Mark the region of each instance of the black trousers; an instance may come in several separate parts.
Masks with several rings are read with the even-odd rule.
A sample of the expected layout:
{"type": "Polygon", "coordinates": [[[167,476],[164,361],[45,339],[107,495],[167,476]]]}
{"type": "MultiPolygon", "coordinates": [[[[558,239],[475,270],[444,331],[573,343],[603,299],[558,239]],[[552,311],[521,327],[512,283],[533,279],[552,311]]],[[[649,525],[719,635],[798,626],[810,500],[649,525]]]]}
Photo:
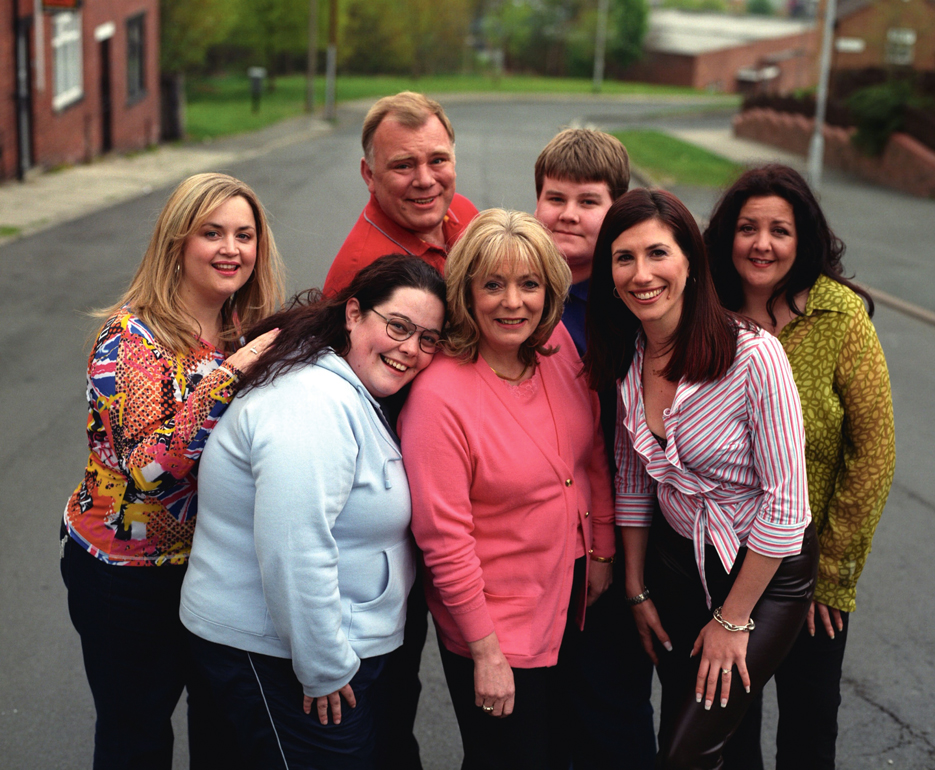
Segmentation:
{"type": "MultiPolygon", "coordinates": [[[[699,632],[711,619],[697,567],[691,540],[679,536],[658,513],[653,524],[647,561],[646,581],[663,625],[671,639],[673,649],[670,653],[656,643],[662,692],[657,768],[704,770],[721,768],[724,746],[739,724],[750,705],[790,650],[805,620],[814,589],[818,563],[818,548],[813,525],[806,529],[800,554],[785,558],[752,612],[756,627],[749,637],[746,661],[751,680],[751,694],[745,693],[740,676],[733,675],[728,706],[722,709],[716,704],[707,712],[695,699],[695,685],[700,657],[690,657],[690,652],[699,632]]],[[[731,572],[726,573],[713,546],[705,546],[706,579],[714,607],[722,605],[739,573],[746,555],[746,548],[741,548],[731,572]]]]}
{"type": "MultiPolygon", "coordinates": [[[[573,767],[577,770],[652,770],[656,754],[656,746],[651,699],[653,674],[653,663],[643,648],[632,613],[625,601],[624,559],[618,558],[614,564],[614,583],[587,611],[585,627],[581,637],[579,653],[568,658],[567,675],[573,694],[566,732],[571,736],[573,767]]],[[[617,553],[622,555],[622,547],[618,544],[617,553]]]]}
{"type": "Polygon", "coordinates": [[[581,634],[575,621],[576,600],[584,591],[585,556],[577,560],[569,610],[557,666],[524,669],[513,668],[516,695],[514,711],[510,716],[502,718],[491,717],[475,705],[474,660],[449,651],[439,642],[442,663],[462,739],[464,754],[462,770],[568,770],[570,763],[571,702],[574,696],[569,676],[568,660],[579,654],[581,634]]]}
{"type": "MultiPolygon", "coordinates": [[[[775,673],[779,718],[777,733],[776,770],[834,770],[838,729],[837,714],[841,702],[840,685],[850,614],[842,612],[843,629],[830,638],[816,615],[816,632],[813,638],[804,626],[792,649],[775,673]]],[[[761,694],[754,702],[725,749],[724,756],[724,770],[762,770],[761,735],[762,699],[761,694]]]]}
{"type": "Polygon", "coordinates": [[[170,719],[183,691],[187,688],[190,766],[194,770],[244,767],[233,745],[232,733],[222,718],[206,681],[200,676],[189,651],[190,634],[179,619],[180,590],[186,569],[185,565],[141,566],[112,566],[90,555],[70,537],[64,540],[60,569],[67,591],[70,618],[81,639],[84,666],[96,708],[94,770],[170,770],[172,763],[174,737],[170,719]]]}

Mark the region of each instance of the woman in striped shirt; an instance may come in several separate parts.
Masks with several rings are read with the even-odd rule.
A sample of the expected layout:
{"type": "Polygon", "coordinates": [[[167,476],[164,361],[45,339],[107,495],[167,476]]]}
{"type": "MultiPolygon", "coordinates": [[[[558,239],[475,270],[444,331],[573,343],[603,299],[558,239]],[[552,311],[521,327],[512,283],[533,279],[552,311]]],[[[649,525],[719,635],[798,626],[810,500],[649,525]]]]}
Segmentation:
{"type": "Polygon", "coordinates": [[[616,522],[622,527],[627,594],[646,650],[655,663],[663,686],[658,768],[720,768],[722,749],[749,705],[787,653],[807,615],[815,581],[817,550],[808,503],[801,408],[787,359],[776,340],[721,308],[709,272],[705,250],[695,221],[684,205],[668,192],[640,190],[628,192],[613,205],[604,219],[595,254],[587,321],[588,347],[584,365],[591,386],[598,389],[617,379],[619,388],[617,437],[616,522]]]}

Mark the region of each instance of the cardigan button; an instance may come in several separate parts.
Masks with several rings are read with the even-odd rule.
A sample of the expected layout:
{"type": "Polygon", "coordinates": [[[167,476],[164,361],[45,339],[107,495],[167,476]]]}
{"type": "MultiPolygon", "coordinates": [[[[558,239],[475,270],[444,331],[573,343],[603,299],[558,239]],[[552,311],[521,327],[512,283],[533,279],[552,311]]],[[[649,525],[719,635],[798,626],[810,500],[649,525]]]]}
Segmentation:
{"type": "Polygon", "coordinates": [[[589,511],[586,511],[584,515],[586,519],[589,515],[589,511]]]}
{"type": "Polygon", "coordinates": [[[565,484],[566,487],[569,487],[573,485],[573,479],[569,478],[570,479],[566,479],[565,484]]]}
{"type": "Polygon", "coordinates": [[[588,552],[589,555],[592,555],[593,553],[593,549],[589,549],[588,552]]]}

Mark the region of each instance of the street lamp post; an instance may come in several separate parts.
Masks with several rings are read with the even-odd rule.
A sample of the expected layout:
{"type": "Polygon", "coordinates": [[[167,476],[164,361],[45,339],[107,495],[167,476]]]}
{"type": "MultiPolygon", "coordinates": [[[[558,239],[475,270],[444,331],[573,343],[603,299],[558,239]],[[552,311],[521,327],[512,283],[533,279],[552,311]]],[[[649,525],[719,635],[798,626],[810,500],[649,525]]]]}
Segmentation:
{"type": "Polygon", "coordinates": [[[832,47],[836,12],[836,0],[826,0],[824,17],[818,87],[814,128],[809,147],[808,166],[808,175],[810,184],[815,192],[820,192],[823,163],[824,143],[823,129],[825,121],[832,47]]]}
{"type": "Polygon", "coordinates": [[[595,54],[593,76],[593,91],[598,94],[601,90],[604,71],[609,0],[598,0],[597,17],[597,25],[595,43],[595,54]]]}

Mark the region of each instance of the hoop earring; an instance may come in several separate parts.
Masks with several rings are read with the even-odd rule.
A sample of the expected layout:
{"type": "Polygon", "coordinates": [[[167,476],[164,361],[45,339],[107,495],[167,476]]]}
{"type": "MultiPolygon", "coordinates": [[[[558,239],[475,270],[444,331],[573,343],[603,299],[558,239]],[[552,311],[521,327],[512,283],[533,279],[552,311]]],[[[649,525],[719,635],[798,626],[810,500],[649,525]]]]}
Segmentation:
{"type": "Polygon", "coordinates": [[[618,299],[622,300],[622,298],[619,294],[615,285],[612,291],[614,297],[618,299]]]}

